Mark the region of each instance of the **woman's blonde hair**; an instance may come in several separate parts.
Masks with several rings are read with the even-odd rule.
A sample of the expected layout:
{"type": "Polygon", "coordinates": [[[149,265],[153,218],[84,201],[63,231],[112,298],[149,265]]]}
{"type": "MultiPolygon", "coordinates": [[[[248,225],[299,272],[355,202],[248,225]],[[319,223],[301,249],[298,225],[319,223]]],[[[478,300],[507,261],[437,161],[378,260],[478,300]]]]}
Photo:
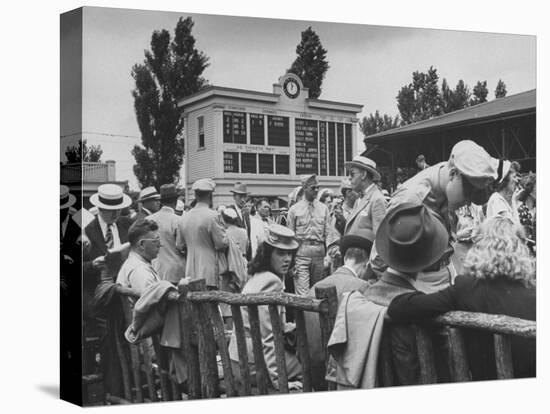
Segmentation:
{"type": "Polygon", "coordinates": [[[534,287],[536,283],[536,260],[531,256],[525,240],[522,228],[508,218],[497,216],[488,219],[483,222],[475,239],[475,243],[468,253],[464,261],[464,274],[482,279],[497,279],[502,278],[519,281],[527,287],[534,287]]]}

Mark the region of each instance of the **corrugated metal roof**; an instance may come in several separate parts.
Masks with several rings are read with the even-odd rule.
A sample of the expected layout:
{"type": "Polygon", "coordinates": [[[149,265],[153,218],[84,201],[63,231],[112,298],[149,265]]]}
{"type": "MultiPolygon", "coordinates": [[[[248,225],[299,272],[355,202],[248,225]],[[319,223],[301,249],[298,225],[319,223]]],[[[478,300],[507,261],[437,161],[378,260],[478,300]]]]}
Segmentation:
{"type": "Polygon", "coordinates": [[[398,128],[371,135],[365,139],[365,143],[376,143],[406,135],[413,135],[439,129],[462,125],[484,122],[495,119],[536,111],[536,89],[497,99],[426,120],[420,121],[398,128]]]}

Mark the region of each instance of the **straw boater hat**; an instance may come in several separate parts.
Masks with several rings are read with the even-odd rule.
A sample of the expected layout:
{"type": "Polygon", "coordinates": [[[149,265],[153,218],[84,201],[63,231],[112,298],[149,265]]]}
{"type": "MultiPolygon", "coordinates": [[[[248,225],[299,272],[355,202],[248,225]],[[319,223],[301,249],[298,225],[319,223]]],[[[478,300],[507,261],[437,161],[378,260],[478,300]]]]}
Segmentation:
{"type": "Polygon", "coordinates": [[[339,247],[342,257],[344,257],[348,249],[353,247],[363,249],[369,256],[371,251],[373,243],[375,239],[375,234],[369,230],[365,229],[358,233],[349,233],[341,237],[339,247]]]}
{"type": "Polygon", "coordinates": [[[65,209],[69,208],[73,205],[74,205],[76,201],[76,197],[69,192],[69,188],[65,185],[60,185],[60,209],[65,209]]]}
{"type": "Polygon", "coordinates": [[[432,211],[422,204],[410,203],[404,203],[389,212],[381,223],[376,236],[376,247],[379,255],[386,264],[398,271],[410,273],[420,272],[439,260],[448,246],[449,236],[444,224],[432,211]]]}
{"type": "Polygon", "coordinates": [[[141,190],[138,200],[140,202],[146,201],[152,199],[160,199],[160,196],[155,187],[151,186],[145,188],[141,190]]]}
{"type": "Polygon", "coordinates": [[[237,181],[234,185],[234,188],[231,190],[229,191],[235,194],[248,195],[247,188],[246,184],[238,182],[237,181]]]}
{"type": "Polygon", "coordinates": [[[287,227],[277,224],[270,224],[267,229],[266,234],[265,243],[273,247],[285,250],[294,250],[298,248],[299,244],[297,240],[293,231],[287,227]]]}
{"type": "Polygon", "coordinates": [[[359,155],[354,157],[352,161],[349,161],[344,164],[346,169],[353,167],[369,170],[373,175],[374,182],[381,179],[381,175],[377,170],[376,163],[372,159],[359,155]]]}
{"type": "Polygon", "coordinates": [[[98,187],[98,192],[94,194],[90,197],[90,202],[95,206],[101,209],[110,210],[118,210],[130,206],[132,202],[130,197],[128,195],[124,194],[121,187],[115,184],[103,184],[98,187]]]}

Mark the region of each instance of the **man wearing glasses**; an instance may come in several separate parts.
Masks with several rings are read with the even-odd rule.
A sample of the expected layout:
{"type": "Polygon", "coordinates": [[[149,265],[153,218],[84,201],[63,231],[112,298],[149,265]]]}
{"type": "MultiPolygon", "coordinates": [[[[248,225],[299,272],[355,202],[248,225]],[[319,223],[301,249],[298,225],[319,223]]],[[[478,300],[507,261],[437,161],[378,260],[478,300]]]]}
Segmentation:
{"type": "Polygon", "coordinates": [[[329,233],[329,211],[326,205],[316,200],[319,188],[316,175],[303,175],[301,179],[304,197],[289,209],[287,226],[296,233],[295,234],[300,243],[296,256],[295,273],[294,278],[295,294],[306,296],[311,286],[323,278],[324,258],[326,251],[325,241],[329,233]]]}
{"type": "Polygon", "coordinates": [[[126,260],[118,273],[117,282],[125,287],[131,288],[137,291],[141,294],[149,287],[160,280],[152,265],[152,260],[156,258],[159,252],[161,244],[160,237],[158,231],[158,225],[153,221],[145,219],[141,219],[132,224],[128,232],[128,238],[130,245],[130,252],[126,260]]]}

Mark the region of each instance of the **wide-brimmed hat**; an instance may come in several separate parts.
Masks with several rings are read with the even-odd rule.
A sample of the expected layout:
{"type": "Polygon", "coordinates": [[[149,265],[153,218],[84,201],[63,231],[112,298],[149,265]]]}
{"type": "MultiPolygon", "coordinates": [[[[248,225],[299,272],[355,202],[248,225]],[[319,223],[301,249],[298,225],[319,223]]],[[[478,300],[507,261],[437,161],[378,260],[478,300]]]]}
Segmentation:
{"type": "Polygon", "coordinates": [[[192,191],[197,191],[212,192],[214,191],[216,186],[213,180],[209,178],[205,178],[207,179],[200,179],[195,181],[192,186],[192,191]]]}
{"type": "Polygon", "coordinates": [[[481,188],[485,187],[497,178],[498,159],[496,160],[489,155],[485,149],[474,142],[470,140],[463,140],[454,145],[451,151],[450,159],[461,174],[465,175],[470,183],[477,188],[481,188]]]}
{"type": "Polygon", "coordinates": [[[68,186],[64,185],[60,185],[60,209],[66,209],[70,207],[75,204],[76,201],[76,197],[69,192],[69,190],[68,186]]]}
{"type": "Polygon", "coordinates": [[[266,237],[264,242],[272,246],[273,247],[285,250],[294,250],[298,248],[299,244],[297,240],[293,231],[287,227],[277,224],[270,224],[266,230],[266,237]]]}
{"type": "Polygon", "coordinates": [[[347,169],[354,167],[369,170],[373,175],[374,182],[375,181],[381,180],[381,176],[377,169],[376,163],[372,159],[359,155],[354,157],[352,161],[345,162],[344,166],[347,169]]]}
{"type": "Polygon", "coordinates": [[[155,187],[151,186],[141,189],[138,200],[140,202],[146,201],[152,199],[160,199],[160,196],[155,187]]]}
{"type": "Polygon", "coordinates": [[[248,195],[247,188],[246,184],[240,182],[236,182],[234,185],[233,189],[229,191],[235,194],[248,195]]]}
{"type": "Polygon", "coordinates": [[[122,188],[115,184],[103,184],[98,187],[98,192],[92,195],[90,199],[91,204],[105,210],[117,210],[122,209],[131,205],[132,201],[128,195],[124,194],[122,188]]]}
{"type": "Polygon", "coordinates": [[[316,174],[306,174],[300,176],[300,181],[302,185],[306,185],[310,183],[310,182],[314,183],[318,183],[316,174]]]}
{"type": "Polygon", "coordinates": [[[410,203],[405,203],[389,211],[383,220],[376,235],[376,245],[377,251],[382,260],[392,268],[401,272],[414,273],[422,271],[439,260],[448,247],[449,235],[445,226],[440,218],[432,211],[422,204],[410,203]]]}
{"type": "Polygon", "coordinates": [[[369,257],[375,237],[373,232],[369,230],[361,230],[361,233],[348,233],[341,237],[339,247],[342,257],[344,257],[348,249],[353,247],[363,249],[369,257]]]}
{"type": "Polygon", "coordinates": [[[162,184],[160,188],[160,200],[163,201],[167,201],[177,199],[179,195],[176,186],[173,184],[162,184]]]}

